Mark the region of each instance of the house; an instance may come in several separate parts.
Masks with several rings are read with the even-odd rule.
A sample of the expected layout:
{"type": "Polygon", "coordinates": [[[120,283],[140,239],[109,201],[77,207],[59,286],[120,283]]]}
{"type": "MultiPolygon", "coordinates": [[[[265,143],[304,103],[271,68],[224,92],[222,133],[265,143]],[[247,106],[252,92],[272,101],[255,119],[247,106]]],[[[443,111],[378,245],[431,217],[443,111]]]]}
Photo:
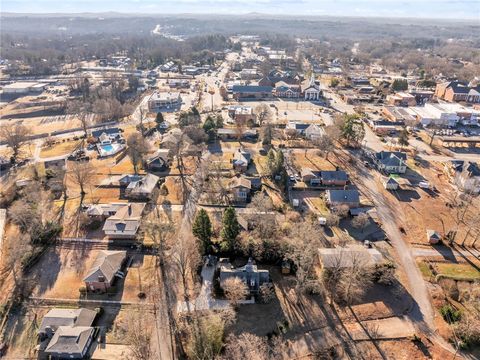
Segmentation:
{"type": "Polygon", "coordinates": [[[109,140],[109,144],[110,143],[117,140],[121,138],[121,131],[118,127],[114,127],[112,128],[108,128],[97,130],[95,130],[91,132],[91,136],[98,142],[109,140]]]}
{"type": "Polygon", "coordinates": [[[396,190],[399,188],[399,184],[394,178],[390,177],[385,177],[382,179],[382,183],[385,189],[390,190],[396,190]]]}
{"type": "Polygon", "coordinates": [[[158,149],[153,156],[149,157],[146,161],[146,169],[153,172],[163,172],[167,170],[170,166],[170,161],[169,150],[167,149],[158,149]]]}
{"type": "Polygon", "coordinates": [[[282,81],[280,81],[275,84],[274,93],[275,96],[281,98],[291,98],[296,99],[300,98],[301,94],[301,87],[298,85],[294,85],[288,84],[282,81]]]}
{"type": "MultiPolygon", "coordinates": [[[[224,141],[229,140],[235,140],[239,138],[239,133],[237,129],[231,128],[219,128],[217,131],[217,136],[224,141]]],[[[240,134],[240,138],[242,139],[249,140],[253,140],[257,138],[258,134],[256,129],[246,129],[240,134]]]]}
{"type": "Polygon", "coordinates": [[[435,230],[427,229],[426,232],[427,236],[427,240],[430,244],[435,245],[433,244],[438,244],[442,239],[441,235],[437,232],[435,230]]]}
{"type": "Polygon", "coordinates": [[[381,151],[376,153],[375,157],[375,161],[379,170],[390,174],[394,173],[405,173],[407,168],[406,164],[406,160],[407,156],[406,153],[397,151],[393,152],[385,151],[381,151]]]}
{"type": "Polygon", "coordinates": [[[232,105],[228,107],[228,113],[229,117],[240,123],[244,123],[245,124],[249,123],[253,123],[256,121],[256,117],[253,111],[253,108],[249,106],[237,105],[232,105]]]}
{"type": "Polygon", "coordinates": [[[256,79],[260,76],[259,75],[256,69],[249,68],[245,68],[240,71],[239,75],[242,80],[251,80],[256,79]]]}
{"type": "Polygon", "coordinates": [[[478,164],[474,162],[459,160],[452,160],[444,163],[444,171],[446,172],[450,179],[460,190],[476,194],[480,193],[480,168],[478,164]]]}
{"type": "Polygon", "coordinates": [[[107,218],[116,214],[116,213],[120,208],[125,206],[125,203],[106,203],[104,204],[96,204],[84,205],[83,211],[89,218],[97,220],[103,221],[107,218]]]}
{"type": "Polygon", "coordinates": [[[323,127],[320,126],[316,124],[311,124],[305,129],[304,133],[306,138],[312,141],[314,141],[318,140],[321,136],[325,135],[325,131],[324,131],[323,127]]]}
{"type": "Polygon", "coordinates": [[[97,315],[97,311],[82,308],[78,309],[52,309],[43,317],[38,334],[40,342],[39,349],[53,358],[65,358],[65,354],[68,354],[68,358],[81,359],[86,355],[93,337],[94,329],[92,325],[97,315]]]}
{"type": "Polygon", "coordinates": [[[180,108],[182,103],[182,99],[179,92],[154,92],[148,100],[148,111],[157,113],[168,110],[174,110],[180,108]]]}
{"type": "Polygon", "coordinates": [[[415,106],[417,105],[417,101],[414,95],[404,92],[398,92],[398,93],[390,95],[387,96],[386,100],[389,105],[398,106],[408,107],[409,106],[415,106]]]}
{"type": "Polygon", "coordinates": [[[42,338],[48,337],[48,333],[52,334],[61,326],[68,326],[72,327],[79,326],[91,326],[93,323],[97,314],[96,311],[83,308],[75,309],[69,309],[53,308],[43,318],[39,330],[39,337],[42,338]]]}
{"type": "Polygon", "coordinates": [[[356,207],[360,206],[359,192],[354,189],[350,190],[327,190],[326,192],[327,202],[330,207],[333,207],[345,205],[349,207],[349,208],[356,207]]]}
{"type": "Polygon", "coordinates": [[[246,171],[250,163],[251,159],[251,154],[243,149],[239,148],[234,154],[234,156],[232,162],[233,167],[235,170],[243,172],[246,171]]]}
{"type": "Polygon", "coordinates": [[[343,186],[347,185],[348,180],[348,176],[346,172],[341,170],[338,170],[334,171],[321,171],[320,174],[321,181],[323,185],[330,186],[343,186]]]}
{"type": "Polygon", "coordinates": [[[244,177],[240,176],[241,177],[235,177],[231,182],[229,187],[233,197],[234,202],[244,204],[247,202],[250,195],[252,186],[250,180],[244,177]]]}
{"type": "Polygon", "coordinates": [[[304,99],[308,101],[319,101],[322,95],[322,90],[321,90],[319,82],[316,81],[314,76],[312,73],[311,79],[302,86],[302,92],[304,96],[304,99]]]}
{"type": "Polygon", "coordinates": [[[319,186],[321,183],[321,178],[320,171],[313,171],[312,169],[308,168],[302,168],[300,175],[304,183],[309,185],[312,186],[319,186]]]}
{"type": "Polygon", "coordinates": [[[384,260],[382,254],[377,250],[373,248],[368,248],[358,245],[351,245],[346,247],[326,248],[322,248],[318,250],[319,259],[319,263],[322,270],[337,269],[348,269],[357,266],[373,267],[376,265],[381,264],[384,260]]]}
{"type": "Polygon", "coordinates": [[[142,214],[146,204],[144,203],[127,203],[117,209],[114,215],[108,216],[103,227],[104,234],[110,238],[125,239],[135,239],[136,236],[141,223],[142,214]]]}
{"type": "Polygon", "coordinates": [[[257,293],[262,285],[270,281],[269,274],[268,270],[259,269],[252,259],[250,258],[245,266],[237,268],[233,268],[229,260],[225,258],[220,258],[217,266],[219,270],[219,283],[222,288],[227,279],[232,278],[239,278],[245,283],[252,294],[257,293]]]}
{"type": "Polygon", "coordinates": [[[125,187],[124,192],[125,196],[130,199],[143,200],[148,200],[152,199],[154,195],[154,191],[157,187],[157,184],[159,180],[159,177],[150,173],[143,176],[135,175],[128,175],[123,177],[119,180],[120,186],[125,187]]]}
{"type": "Polygon", "coordinates": [[[303,136],[305,135],[305,132],[310,125],[311,124],[301,122],[299,121],[290,120],[287,124],[285,129],[288,130],[288,129],[292,129],[296,131],[298,135],[303,136]]]}
{"type": "Polygon", "coordinates": [[[262,100],[271,99],[273,96],[273,88],[270,86],[246,85],[234,85],[232,88],[233,98],[238,101],[258,100],[262,100]]]}
{"type": "Polygon", "coordinates": [[[53,359],[83,359],[86,355],[92,341],[93,337],[95,331],[93,327],[83,326],[74,327],[62,326],[57,329],[57,330],[43,352],[48,355],[53,359]]]}
{"type": "Polygon", "coordinates": [[[106,292],[112,285],[115,279],[119,274],[125,262],[127,256],[125,251],[101,250],[98,254],[94,262],[83,280],[85,284],[87,291],[96,292],[106,292]]]}
{"type": "Polygon", "coordinates": [[[473,87],[468,86],[464,83],[457,81],[453,81],[449,82],[445,82],[437,85],[435,91],[435,97],[451,102],[459,102],[476,103],[480,103],[480,85],[473,87]]]}

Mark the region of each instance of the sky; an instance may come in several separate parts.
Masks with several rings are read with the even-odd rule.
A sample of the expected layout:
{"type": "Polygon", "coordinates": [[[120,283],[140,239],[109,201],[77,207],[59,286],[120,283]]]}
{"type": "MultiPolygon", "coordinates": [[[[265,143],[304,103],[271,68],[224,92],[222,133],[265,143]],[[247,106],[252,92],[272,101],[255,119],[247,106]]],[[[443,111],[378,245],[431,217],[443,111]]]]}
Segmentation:
{"type": "Polygon", "coordinates": [[[1,0],[0,12],[37,13],[70,13],[93,12],[109,12],[153,14],[169,14],[188,13],[211,14],[245,14],[253,12],[278,15],[317,15],[375,17],[401,17],[461,19],[480,20],[480,0],[32,0],[1,0]]]}

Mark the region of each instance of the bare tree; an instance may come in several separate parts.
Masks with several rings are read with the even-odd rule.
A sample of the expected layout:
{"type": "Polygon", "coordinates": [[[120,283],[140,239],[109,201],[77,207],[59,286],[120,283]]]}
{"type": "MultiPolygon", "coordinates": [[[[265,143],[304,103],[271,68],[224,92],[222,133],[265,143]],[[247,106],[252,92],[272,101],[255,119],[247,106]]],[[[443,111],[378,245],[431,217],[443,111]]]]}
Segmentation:
{"type": "Polygon", "coordinates": [[[293,262],[296,268],[296,277],[297,287],[302,290],[319,290],[319,283],[314,269],[317,262],[317,250],[322,244],[322,236],[320,230],[311,223],[306,221],[294,224],[287,238],[287,249],[285,254],[285,258],[293,262]]]}
{"type": "Polygon", "coordinates": [[[156,354],[151,345],[152,333],[154,330],[152,325],[155,320],[152,315],[144,311],[130,311],[127,316],[125,329],[125,342],[128,346],[132,357],[135,360],[152,360],[157,358],[156,354]]]}
{"type": "Polygon", "coordinates": [[[244,281],[237,277],[230,277],[223,282],[222,287],[228,300],[235,306],[242,300],[246,298],[249,293],[249,291],[244,281]]]}
{"type": "Polygon", "coordinates": [[[257,118],[257,120],[260,126],[263,126],[264,123],[267,123],[271,121],[273,115],[271,111],[269,106],[266,104],[261,104],[256,107],[254,111],[257,118]]]}
{"type": "Polygon", "coordinates": [[[360,213],[359,215],[355,217],[352,221],[352,225],[356,228],[361,229],[362,233],[363,233],[364,230],[368,225],[370,221],[369,220],[369,216],[365,213],[360,213]]]}
{"type": "Polygon", "coordinates": [[[162,218],[158,212],[158,209],[155,211],[157,216],[155,218],[145,221],[142,226],[143,230],[140,235],[142,239],[145,238],[152,241],[156,250],[158,261],[158,265],[163,266],[170,250],[173,244],[173,235],[175,231],[175,227],[173,223],[168,219],[162,218]]]}
{"type": "Polygon", "coordinates": [[[86,193],[85,191],[85,187],[93,183],[93,178],[95,174],[95,170],[91,163],[87,162],[73,162],[71,167],[68,171],[68,175],[71,180],[80,187],[80,192],[82,201],[86,193]]]}
{"type": "Polygon", "coordinates": [[[333,141],[331,137],[325,134],[323,135],[322,135],[318,138],[314,140],[314,146],[318,148],[319,151],[323,154],[324,154],[326,160],[327,159],[328,161],[328,157],[329,153],[333,151],[334,146],[333,141]]]}
{"type": "Polygon", "coordinates": [[[239,335],[230,335],[227,339],[225,347],[225,355],[221,358],[227,360],[242,360],[246,359],[257,360],[269,360],[269,350],[267,342],[265,338],[262,338],[250,333],[242,333],[239,335]]]}
{"type": "Polygon", "coordinates": [[[138,173],[139,168],[143,162],[145,156],[149,151],[150,147],[148,143],[140,133],[136,132],[129,135],[127,139],[127,152],[129,156],[133,166],[135,174],[139,174],[138,173]]]}
{"type": "Polygon", "coordinates": [[[197,266],[201,263],[201,259],[199,250],[197,244],[197,242],[193,239],[185,236],[181,236],[176,242],[172,250],[172,259],[176,269],[179,274],[182,281],[184,296],[186,302],[189,298],[188,276],[194,276],[197,266]]]}
{"type": "Polygon", "coordinates": [[[30,130],[24,126],[18,123],[13,125],[14,124],[4,125],[0,126],[0,139],[4,141],[8,147],[12,150],[12,154],[11,158],[14,163],[16,162],[21,150],[22,146],[28,143],[29,141],[30,130]]]}

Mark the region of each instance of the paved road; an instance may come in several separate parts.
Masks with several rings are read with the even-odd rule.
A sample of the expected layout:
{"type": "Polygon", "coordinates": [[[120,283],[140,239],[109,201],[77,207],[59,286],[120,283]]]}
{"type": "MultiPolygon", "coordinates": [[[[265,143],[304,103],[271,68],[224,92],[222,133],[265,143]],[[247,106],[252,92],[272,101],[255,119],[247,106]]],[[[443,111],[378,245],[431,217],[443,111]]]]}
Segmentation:
{"type": "Polygon", "coordinates": [[[418,257],[455,257],[460,256],[471,257],[475,257],[480,259],[480,251],[475,249],[464,250],[462,249],[455,249],[444,247],[440,248],[413,248],[412,250],[413,256],[418,257]]]}

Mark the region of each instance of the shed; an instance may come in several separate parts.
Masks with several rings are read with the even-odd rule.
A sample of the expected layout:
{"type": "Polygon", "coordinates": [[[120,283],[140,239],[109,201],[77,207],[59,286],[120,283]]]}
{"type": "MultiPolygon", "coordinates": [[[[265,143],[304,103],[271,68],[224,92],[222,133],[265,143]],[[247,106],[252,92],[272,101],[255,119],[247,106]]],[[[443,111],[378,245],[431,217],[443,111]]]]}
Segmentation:
{"type": "Polygon", "coordinates": [[[386,176],[382,181],[383,184],[385,189],[390,190],[397,190],[399,186],[399,183],[394,178],[390,177],[386,178],[386,176]]]}
{"type": "Polygon", "coordinates": [[[442,239],[441,235],[437,232],[435,230],[427,229],[426,234],[427,232],[427,240],[430,244],[435,245],[433,244],[438,244],[442,239]]]}

